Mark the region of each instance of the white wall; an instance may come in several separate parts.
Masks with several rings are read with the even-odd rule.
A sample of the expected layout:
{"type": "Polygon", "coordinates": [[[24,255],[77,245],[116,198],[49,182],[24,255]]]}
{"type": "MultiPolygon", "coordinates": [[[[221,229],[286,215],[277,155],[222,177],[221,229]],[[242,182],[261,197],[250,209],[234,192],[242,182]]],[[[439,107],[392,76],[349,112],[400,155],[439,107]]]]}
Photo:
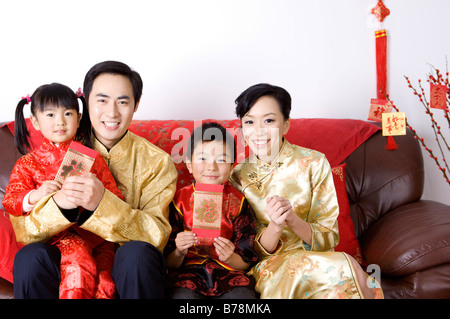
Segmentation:
{"type": "MultiPolygon", "coordinates": [[[[0,91],[2,99],[0,110],[0,122],[13,120],[15,107],[20,97],[33,92],[41,83],[60,82],[70,86],[75,90],[81,86],[86,71],[97,62],[110,59],[123,61],[137,70],[144,79],[144,92],[140,107],[135,119],[203,119],[207,118],[228,119],[234,118],[234,99],[251,84],[267,82],[285,87],[292,95],[294,103],[292,117],[322,117],[366,119],[370,99],[375,97],[376,91],[374,28],[369,26],[369,9],[376,4],[377,0],[188,0],[141,1],[135,0],[21,1],[1,1],[0,8],[0,91]]],[[[450,52],[450,2],[446,0],[384,0],[391,13],[382,25],[388,30],[389,92],[396,105],[406,112],[410,122],[425,139],[433,140],[430,123],[421,106],[406,85],[403,75],[408,75],[414,81],[425,76],[430,68],[428,63],[445,70],[445,58],[450,52]]],[[[426,181],[424,198],[450,203],[449,188],[426,153],[426,181]]]]}

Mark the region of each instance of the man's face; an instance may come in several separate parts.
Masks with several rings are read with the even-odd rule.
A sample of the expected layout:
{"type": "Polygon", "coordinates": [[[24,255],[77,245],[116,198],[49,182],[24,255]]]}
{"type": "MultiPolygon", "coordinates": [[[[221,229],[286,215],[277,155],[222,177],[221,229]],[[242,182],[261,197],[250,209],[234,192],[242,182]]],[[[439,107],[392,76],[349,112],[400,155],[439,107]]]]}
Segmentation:
{"type": "Polygon", "coordinates": [[[111,149],[125,134],[133,118],[133,113],[138,109],[138,103],[135,103],[131,81],[126,77],[121,75],[104,73],[100,75],[94,80],[88,103],[89,107],[89,115],[93,126],[93,130],[96,137],[107,149],[111,149]]]}

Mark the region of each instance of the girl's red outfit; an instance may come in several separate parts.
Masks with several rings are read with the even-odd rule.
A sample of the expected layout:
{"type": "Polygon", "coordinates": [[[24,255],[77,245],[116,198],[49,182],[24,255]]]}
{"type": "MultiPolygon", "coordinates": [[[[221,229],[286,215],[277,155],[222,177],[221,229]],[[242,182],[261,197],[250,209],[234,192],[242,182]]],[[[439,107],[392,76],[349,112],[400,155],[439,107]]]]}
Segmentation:
{"type": "MultiPolygon", "coordinates": [[[[95,298],[110,299],[115,297],[115,286],[111,274],[114,258],[115,245],[94,234],[80,228],[75,224],[49,239],[47,243],[57,246],[61,253],[61,279],[59,297],[63,299],[88,299],[95,298]]],[[[21,216],[28,214],[22,211],[24,197],[32,190],[39,188],[45,181],[54,179],[72,140],[61,143],[57,146],[44,137],[43,143],[37,148],[19,159],[13,169],[3,200],[3,205],[10,215],[21,216]]],[[[122,199],[123,195],[118,188],[112,175],[103,157],[98,152],[90,171],[103,183],[104,187],[122,199]]],[[[70,220],[76,222],[83,214],[82,208],[70,212],[74,216],[64,215],[70,220]]]]}

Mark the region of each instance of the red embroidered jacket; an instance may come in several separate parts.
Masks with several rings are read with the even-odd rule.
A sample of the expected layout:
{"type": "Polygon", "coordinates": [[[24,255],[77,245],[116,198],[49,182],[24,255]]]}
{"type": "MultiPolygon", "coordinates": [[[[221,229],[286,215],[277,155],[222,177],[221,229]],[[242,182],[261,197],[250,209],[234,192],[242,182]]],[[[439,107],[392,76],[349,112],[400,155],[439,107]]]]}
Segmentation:
{"type": "MultiPolygon", "coordinates": [[[[11,174],[9,183],[6,189],[3,201],[3,206],[9,214],[16,216],[23,216],[30,213],[23,213],[22,206],[23,200],[27,193],[41,186],[44,181],[54,179],[58,170],[69,147],[71,140],[60,144],[58,147],[48,140],[44,138],[43,143],[34,150],[20,158],[16,163],[11,174]]],[[[118,188],[106,162],[100,154],[96,151],[97,155],[91,170],[103,184],[105,188],[109,190],[123,200],[123,196],[118,188]]],[[[104,240],[98,236],[76,226],[72,226],[76,231],[90,242],[93,248],[104,240]]],[[[54,243],[66,233],[68,229],[53,237],[49,243],[54,243]]]]}

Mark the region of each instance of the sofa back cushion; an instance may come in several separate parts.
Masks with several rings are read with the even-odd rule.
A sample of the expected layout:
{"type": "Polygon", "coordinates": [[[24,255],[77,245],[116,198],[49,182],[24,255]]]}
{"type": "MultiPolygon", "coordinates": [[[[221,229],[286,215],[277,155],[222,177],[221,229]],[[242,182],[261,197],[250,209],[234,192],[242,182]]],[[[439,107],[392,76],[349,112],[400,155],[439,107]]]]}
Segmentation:
{"type": "Polygon", "coordinates": [[[0,127],[0,209],[4,209],[2,203],[2,202],[6,187],[9,183],[10,175],[14,165],[18,159],[22,155],[17,149],[15,145],[13,135],[6,125],[5,126],[0,127]]]}
{"type": "Polygon", "coordinates": [[[411,131],[407,128],[407,134],[403,136],[394,136],[395,141],[398,146],[396,150],[386,150],[387,138],[383,136],[381,131],[376,133],[359,147],[345,160],[347,164],[346,171],[346,180],[352,218],[354,222],[357,237],[361,236],[369,226],[387,212],[400,206],[421,199],[424,183],[424,172],[423,159],[420,146],[411,131]]]}

